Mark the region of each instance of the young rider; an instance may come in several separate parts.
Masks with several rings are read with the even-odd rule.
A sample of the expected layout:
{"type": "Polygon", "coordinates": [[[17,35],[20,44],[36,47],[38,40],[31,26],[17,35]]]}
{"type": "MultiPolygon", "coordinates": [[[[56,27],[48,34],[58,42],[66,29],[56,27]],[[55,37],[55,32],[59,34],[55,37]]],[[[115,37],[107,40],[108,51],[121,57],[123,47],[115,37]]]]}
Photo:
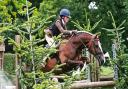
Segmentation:
{"type": "Polygon", "coordinates": [[[53,36],[57,36],[61,34],[62,33],[71,33],[71,31],[68,31],[66,25],[69,21],[70,17],[70,11],[67,9],[61,9],[58,19],[54,22],[52,26],[45,30],[45,35],[46,33],[45,38],[46,40],[49,45],[50,46],[55,47],[55,43],[53,37],[53,36]]]}

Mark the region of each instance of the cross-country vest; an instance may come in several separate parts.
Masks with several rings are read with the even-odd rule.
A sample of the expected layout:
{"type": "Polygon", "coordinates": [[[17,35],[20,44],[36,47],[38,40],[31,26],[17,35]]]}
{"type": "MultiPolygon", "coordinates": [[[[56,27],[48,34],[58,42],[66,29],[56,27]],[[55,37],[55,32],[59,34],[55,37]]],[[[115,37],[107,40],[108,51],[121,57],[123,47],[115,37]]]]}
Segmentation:
{"type": "MultiPolygon", "coordinates": [[[[55,24],[57,22],[56,20],[50,28],[51,31],[53,36],[57,36],[61,33],[58,28],[55,24]]],[[[61,21],[59,21],[63,29],[66,29],[66,25],[65,27],[62,21],[62,19],[59,20],[61,21]]]]}

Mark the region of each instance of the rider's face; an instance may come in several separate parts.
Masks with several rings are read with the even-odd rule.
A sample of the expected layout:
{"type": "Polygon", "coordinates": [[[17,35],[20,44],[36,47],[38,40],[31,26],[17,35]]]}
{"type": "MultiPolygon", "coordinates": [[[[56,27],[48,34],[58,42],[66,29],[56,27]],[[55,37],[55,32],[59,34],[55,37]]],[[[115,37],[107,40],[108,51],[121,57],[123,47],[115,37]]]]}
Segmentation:
{"type": "Polygon", "coordinates": [[[69,17],[64,17],[64,21],[66,24],[69,20],[69,17]]]}

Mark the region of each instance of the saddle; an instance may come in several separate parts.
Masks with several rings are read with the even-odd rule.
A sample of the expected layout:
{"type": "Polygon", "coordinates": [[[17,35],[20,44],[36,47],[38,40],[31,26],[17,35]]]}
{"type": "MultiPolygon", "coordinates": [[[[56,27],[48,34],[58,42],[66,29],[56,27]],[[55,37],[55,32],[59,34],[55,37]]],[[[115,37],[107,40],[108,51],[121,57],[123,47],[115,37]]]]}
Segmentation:
{"type": "MultiPolygon", "coordinates": [[[[64,43],[68,41],[67,40],[73,35],[69,32],[65,32],[60,34],[60,38],[63,40],[59,41],[54,41],[56,45],[55,44],[55,48],[58,48],[60,44],[60,43],[64,43]]],[[[45,46],[46,48],[50,48],[50,47],[47,43],[45,46]]]]}

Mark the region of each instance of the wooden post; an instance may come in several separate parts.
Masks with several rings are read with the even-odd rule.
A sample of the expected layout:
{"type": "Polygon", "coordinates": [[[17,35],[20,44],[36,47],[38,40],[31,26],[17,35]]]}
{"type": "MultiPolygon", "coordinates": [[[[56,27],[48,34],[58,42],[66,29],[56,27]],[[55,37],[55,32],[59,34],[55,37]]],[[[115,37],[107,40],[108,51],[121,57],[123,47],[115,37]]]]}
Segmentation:
{"type": "Polygon", "coordinates": [[[95,79],[94,81],[100,81],[100,69],[99,71],[100,68],[98,60],[95,58],[94,57],[95,62],[94,60],[94,66],[95,64],[94,68],[95,74],[94,73],[95,79]]]}
{"type": "Polygon", "coordinates": [[[5,47],[4,43],[1,43],[0,46],[0,70],[3,70],[3,68],[4,56],[5,47]]]}
{"type": "MultiPolygon", "coordinates": [[[[19,75],[19,71],[16,71],[16,89],[20,89],[19,86],[19,77],[18,79],[19,75]]],[[[18,67],[19,63],[19,54],[17,53],[15,53],[15,57],[16,69],[18,67]]],[[[15,38],[16,43],[19,45],[20,45],[20,35],[16,35],[15,38]]]]}
{"type": "MultiPolygon", "coordinates": [[[[86,77],[88,82],[91,82],[91,68],[90,64],[87,64],[86,73],[86,77]]],[[[90,54],[87,48],[85,48],[84,55],[86,57],[90,60],[90,54]]]]}
{"type": "Polygon", "coordinates": [[[99,64],[97,60],[97,58],[96,60],[92,54],[90,54],[91,66],[90,70],[91,72],[91,82],[95,82],[100,80],[99,75],[99,64]]]}
{"type": "MultiPolygon", "coordinates": [[[[116,60],[117,56],[116,58],[117,54],[116,52],[117,48],[117,45],[115,41],[114,41],[112,45],[113,58],[113,60],[116,60]]],[[[117,80],[118,80],[118,68],[116,64],[114,66],[114,79],[117,80]]]]}

